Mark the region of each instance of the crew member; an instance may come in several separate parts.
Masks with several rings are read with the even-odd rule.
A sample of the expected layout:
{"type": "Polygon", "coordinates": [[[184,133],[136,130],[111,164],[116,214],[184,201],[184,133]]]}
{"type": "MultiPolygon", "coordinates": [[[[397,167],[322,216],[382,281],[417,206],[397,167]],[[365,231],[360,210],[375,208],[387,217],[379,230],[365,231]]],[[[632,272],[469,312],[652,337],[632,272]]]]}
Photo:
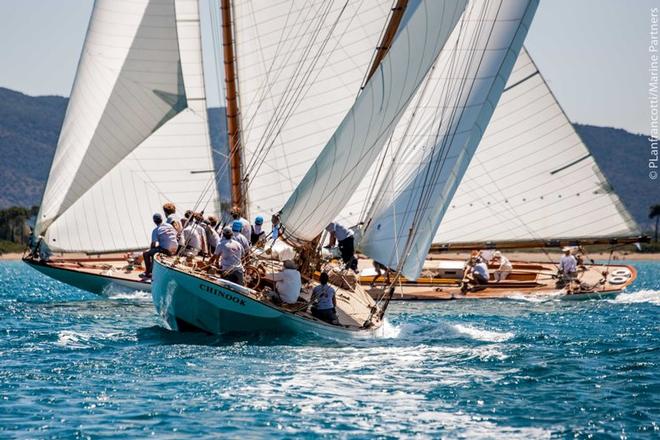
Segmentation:
{"type": "Polygon", "coordinates": [[[246,237],[242,233],[243,228],[243,224],[240,220],[235,220],[232,224],[233,239],[240,243],[244,251],[244,255],[248,255],[250,248],[250,243],[246,237]]]}
{"type": "Polygon", "coordinates": [[[569,282],[576,279],[577,275],[577,261],[572,254],[570,246],[563,249],[564,255],[560,259],[559,269],[565,279],[569,282]]]}
{"type": "Polygon", "coordinates": [[[275,273],[266,275],[266,278],[273,280],[276,284],[276,292],[275,297],[285,304],[293,304],[297,302],[302,285],[301,276],[294,261],[292,260],[286,260],[282,271],[275,273]]]}
{"type": "Polygon", "coordinates": [[[330,243],[334,243],[335,239],[341,253],[341,257],[346,269],[352,269],[353,271],[357,271],[357,260],[354,254],[354,240],[353,231],[336,222],[332,222],[325,228],[330,234],[330,243]]]}
{"type": "Polygon", "coordinates": [[[312,302],[313,304],[311,310],[312,315],[321,320],[329,323],[335,325],[339,324],[336,313],[336,302],[335,289],[327,283],[329,279],[327,272],[322,272],[319,279],[320,284],[313,289],[312,294],[312,302]]]}
{"type": "Polygon", "coordinates": [[[205,239],[206,233],[201,223],[203,219],[202,214],[197,213],[192,214],[182,232],[184,248],[184,251],[195,256],[207,248],[205,239]]]}
{"type": "Polygon", "coordinates": [[[495,282],[505,281],[511,273],[512,269],[512,265],[508,258],[502,255],[501,251],[495,251],[492,258],[491,263],[499,265],[498,266],[494,273],[494,278],[495,282]]]}
{"type": "Polygon", "coordinates": [[[242,216],[241,210],[238,206],[234,206],[231,211],[231,216],[234,221],[241,221],[242,227],[240,232],[248,241],[250,238],[250,225],[249,221],[242,216]]]}
{"type": "Polygon", "coordinates": [[[244,285],[244,272],[242,264],[242,260],[244,253],[243,246],[237,241],[233,239],[233,233],[231,228],[227,226],[222,229],[222,238],[216,247],[214,255],[209,261],[210,265],[214,264],[219,261],[221,276],[225,279],[240,285],[244,285]]]}
{"type": "Polygon", "coordinates": [[[204,227],[208,249],[208,254],[213,255],[218,244],[220,240],[220,237],[216,229],[218,222],[217,218],[214,216],[209,216],[206,221],[202,223],[203,228],[204,227]]]}
{"type": "Polygon", "coordinates": [[[257,216],[255,219],[255,224],[251,226],[251,230],[250,239],[251,245],[254,246],[261,240],[262,240],[265,235],[265,233],[262,229],[263,222],[264,220],[262,216],[257,216]]]}
{"type": "Polygon", "coordinates": [[[144,252],[143,256],[145,267],[145,272],[141,276],[145,278],[149,278],[152,276],[153,256],[159,253],[164,253],[167,255],[173,255],[177,249],[177,233],[173,226],[167,223],[163,223],[161,214],[155,213],[152,218],[156,226],[152,232],[150,248],[149,250],[144,252]]]}

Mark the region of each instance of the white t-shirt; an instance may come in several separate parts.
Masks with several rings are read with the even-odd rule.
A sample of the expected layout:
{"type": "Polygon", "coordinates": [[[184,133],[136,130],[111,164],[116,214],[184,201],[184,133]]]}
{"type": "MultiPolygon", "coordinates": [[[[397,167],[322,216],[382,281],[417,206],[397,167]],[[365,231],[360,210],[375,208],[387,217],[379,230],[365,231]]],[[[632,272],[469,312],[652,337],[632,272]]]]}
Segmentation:
{"type": "Polygon", "coordinates": [[[205,233],[201,225],[197,224],[191,222],[190,224],[186,226],[183,230],[183,237],[184,243],[189,247],[194,249],[201,250],[203,241],[202,242],[202,237],[205,233]]]}
{"type": "Polygon", "coordinates": [[[178,244],[177,243],[177,233],[173,226],[167,223],[163,223],[156,227],[152,232],[152,236],[151,241],[159,244],[157,245],[173,253],[176,252],[178,244]]]}
{"type": "Polygon", "coordinates": [[[301,287],[302,286],[300,273],[294,269],[285,269],[282,271],[274,274],[273,279],[276,283],[276,288],[282,301],[288,304],[292,304],[296,302],[299,296],[301,287]]]}
{"type": "Polygon", "coordinates": [[[512,265],[508,258],[504,256],[501,256],[500,259],[500,264],[499,269],[500,271],[507,270],[512,270],[512,265]]]}

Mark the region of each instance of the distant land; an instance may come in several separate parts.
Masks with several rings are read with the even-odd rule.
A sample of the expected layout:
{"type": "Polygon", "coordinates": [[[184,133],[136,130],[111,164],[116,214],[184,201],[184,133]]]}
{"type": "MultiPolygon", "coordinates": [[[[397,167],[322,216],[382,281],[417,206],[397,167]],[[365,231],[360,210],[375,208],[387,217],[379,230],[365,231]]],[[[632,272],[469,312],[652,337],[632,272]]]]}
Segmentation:
{"type": "MultiPolygon", "coordinates": [[[[68,99],[57,96],[40,96],[34,97],[0,87],[0,184],[0,209],[16,206],[30,207],[39,204],[64,116],[68,99]]],[[[648,219],[649,207],[660,202],[655,183],[648,178],[647,160],[648,156],[648,142],[645,135],[630,133],[622,129],[575,124],[576,129],[587,145],[608,180],[642,229],[650,229],[653,223],[648,219]]],[[[216,160],[220,160],[220,151],[225,151],[226,132],[224,114],[224,108],[214,108],[209,110],[211,138],[214,147],[216,160]]],[[[228,185],[223,185],[221,194],[228,196],[228,185]]]]}

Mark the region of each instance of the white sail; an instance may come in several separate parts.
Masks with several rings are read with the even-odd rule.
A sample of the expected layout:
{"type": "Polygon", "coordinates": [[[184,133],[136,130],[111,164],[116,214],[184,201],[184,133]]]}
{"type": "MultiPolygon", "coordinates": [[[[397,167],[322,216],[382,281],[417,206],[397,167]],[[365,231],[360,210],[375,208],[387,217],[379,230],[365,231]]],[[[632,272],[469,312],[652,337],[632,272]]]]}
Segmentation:
{"type": "Polygon", "coordinates": [[[236,59],[240,103],[244,173],[247,179],[247,205],[250,216],[263,215],[269,224],[271,214],[278,212],[291,194],[355,100],[378,43],[392,4],[392,0],[377,0],[362,2],[315,0],[296,0],[281,2],[239,0],[233,2],[236,59]]]}
{"type": "Polygon", "coordinates": [[[467,7],[465,15],[453,33],[425,87],[420,89],[421,94],[404,125],[399,130],[400,140],[397,161],[392,169],[373,208],[372,215],[360,246],[362,251],[377,261],[399,270],[408,278],[415,279],[422,267],[433,237],[490,119],[515,62],[538,4],[537,0],[502,1],[490,2],[474,0],[467,7]]]}
{"type": "Polygon", "coordinates": [[[372,77],[367,83],[356,101],[282,210],[282,221],[289,235],[302,240],[311,240],[322,231],[324,227],[338,215],[377,157],[416,90],[440,52],[465,8],[466,1],[429,1],[416,2],[405,18],[389,51],[372,77]]]}
{"type": "Polygon", "coordinates": [[[448,209],[433,240],[434,243],[496,241],[621,236],[639,235],[640,231],[604,177],[588,149],[576,132],[527,52],[523,49],[482,140],[448,209]]]}
{"type": "Polygon", "coordinates": [[[203,202],[211,201],[209,208],[218,209],[217,192],[214,184],[209,185],[213,168],[206,112],[198,5],[196,0],[99,0],[95,6],[72,94],[39,215],[36,232],[43,235],[51,250],[63,251],[105,252],[144,248],[150,242],[151,216],[167,201],[174,202],[180,210],[193,208],[203,192],[203,202]]]}

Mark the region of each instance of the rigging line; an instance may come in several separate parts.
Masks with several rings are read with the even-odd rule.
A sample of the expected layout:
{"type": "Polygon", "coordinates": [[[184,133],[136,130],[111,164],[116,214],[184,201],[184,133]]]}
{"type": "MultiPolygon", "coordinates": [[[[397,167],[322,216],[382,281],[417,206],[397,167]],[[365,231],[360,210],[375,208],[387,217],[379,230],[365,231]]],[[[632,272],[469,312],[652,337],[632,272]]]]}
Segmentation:
{"type": "MultiPolygon", "coordinates": [[[[294,71],[294,74],[290,77],[278,104],[275,108],[284,108],[285,110],[296,104],[293,100],[296,82],[300,82],[298,76],[304,76],[306,70],[313,69],[315,65],[304,67],[308,59],[307,55],[311,52],[316,41],[331,10],[331,2],[327,2],[325,10],[316,17],[311,20],[305,20],[307,23],[307,27],[301,31],[303,35],[307,34],[311,28],[313,34],[306,42],[297,63],[297,67],[294,71]],[[315,25],[317,19],[319,23],[315,25]]],[[[275,112],[268,122],[259,139],[256,144],[256,148],[250,161],[247,167],[249,169],[253,168],[255,163],[263,160],[260,156],[262,152],[266,147],[270,134],[277,129],[277,125],[281,119],[280,113],[275,112]]],[[[283,71],[286,66],[282,66],[280,73],[283,71]]],[[[247,171],[246,175],[251,174],[247,171]]],[[[312,10],[311,6],[308,11],[312,10]]],[[[273,63],[276,61],[274,57],[273,63]]]]}
{"type": "MultiPolygon", "coordinates": [[[[276,114],[268,131],[262,138],[263,141],[260,147],[259,154],[254,157],[252,163],[252,169],[258,169],[272,147],[286,122],[293,113],[300,98],[305,95],[302,92],[305,86],[305,83],[313,72],[319,59],[322,54],[348,3],[345,3],[339,15],[333,24],[329,33],[321,43],[321,47],[317,50],[317,54],[311,58],[312,62],[308,66],[306,70],[301,68],[297,69],[302,78],[298,80],[295,74],[290,80],[290,85],[286,90],[283,99],[286,99],[286,106],[283,112],[276,114]],[[300,85],[295,87],[291,84],[296,80],[300,85]],[[277,131],[277,135],[271,136],[275,131],[277,131]],[[272,139],[269,143],[266,139],[272,139]]],[[[329,14],[328,9],[320,22],[301,59],[301,66],[308,57],[304,56],[310,52],[320,33],[323,27],[323,23],[329,14]]]]}
{"type": "MultiPolygon", "coordinates": [[[[228,169],[230,159],[235,153],[239,151],[240,146],[238,143],[234,143],[234,147],[231,149],[230,153],[225,160],[220,166],[218,170],[215,175],[210,177],[206,187],[202,192],[199,197],[195,205],[195,211],[199,208],[203,200],[207,198],[208,191],[211,189],[211,185],[215,184],[215,182],[218,176],[224,174],[224,171],[228,169]]],[[[237,140],[240,135],[240,133],[235,133],[231,135],[237,140]]],[[[210,200],[207,199],[206,203],[203,205],[205,210],[210,200]]],[[[229,145],[232,145],[232,142],[229,142],[229,145]]]]}
{"type": "MultiPolygon", "coordinates": [[[[328,43],[332,34],[336,28],[339,22],[340,16],[339,16],[333,25],[330,33],[326,39],[322,42],[322,46],[320,50],[318,55],[314,61],[314,65],[317,62],[328,43]]],[[[291,107],[288,112],[286,116],[284,121],[280,127],[273,140],[268,147],[266,154],[269,152],[276,140],[284,126],[284,125],[292,115],[295,108],[291,107]]],[[[302,85],[296,92],[297,94],[296,99],[301,99],[304,95],[302,85]]],[[[307,75],[307,79],[313,73],[313,69],[310,69],[307,75]]],[[[262,163],[259,163],[256,169],[257,173],[263,163],[263,160],[262,163]]],[[[351,18],[348,24],[349,26],[351,24],[355,16],[354,14],[351,18]]],[[[339,40],[332,50],[333,52],[336,48],[339,43],[339,40]]],[[[320,75],[320,70],[319,70],[315,78],[318,78],[318,75],[320,75]]],[[[342,15],[343,13],[345,9],[342,9],[342,15]]]]}
{"type": "MultiPolygon", "coordinates": [[[[363,152],[363,153],[352,166],[348,169],[344,168],[342,175],[348,175],[360,164],[376,145],[378,141],[391,127],[394,122],[395,117],[387,126],[383,128],[381,126],[381,135],[376,139],[376,143],[373,144],[363,152]]],[[[337,183],[332,187],[328,189],[329,182],[327,182],[323,190],[323,194],[328,194],[334,191],[342,182],[337,183]]],[[[308,216],[301,221],[303,222],[307,221],[311,216],[319,214],[315,211],[308,213],[308,216]]],[[[408,107],[405,105],[398,111],[401,113],[408,107]]],[[[413,99],[414,94],[407,99],[409,101],[413,99]]],[[[329,204],[324,212],[324,213],[330,208],[329,204]]],[[[349,163],[344,163],[345,168],[349,163]]],[[[293,236],[291,231],[288,232],[293,236]]],[[[419,69],[417,74],[419,77],[419,69]]],[[[333,199],[333,203],[337,204],[336,203],[333,199]]],[[[410,68],[406,71],[409,72],[410,68]]],[[[307,205],[305,205],[305,211],[307,205]]],[[[333,166],[334,169],[334,163],[333,166]]]]}
{"type": "MultiPolygon", "coordinates": [[[[249,109],[256,101],[257,105],[247,123],[243,129],[246,133],[250,131],[259,111],[266,100],[268,94],[273,100],[269,84],[275,84],[284,70],[285,66],[281,66],[278,70],[276,75],[270,83],[269,81],[277,60],[286,40],[290,40],[289,36],[294,32],[296,21],[294,25],[289,26],[289,22],[293,8],[295,2],[291,2],[284,25],[282,29],[288,32],[287,36],[279,39],[270,65],[266,70],[262,84],[258,88],[258,93],[253,97],[251,102],[246,105],[249,109]]],[[[305,9],[303,8],[298,10],[298,17],[300,17],[302,13],[305,9]]],[[[253,10],[253,21],[257,23],[253,10]]],[[[259,44],[259,49],[263,52],[263,47],[259,44]]],[[[303,22],[311,21],[304,17],[303,22]]],[[[266,57],[262,54],[262,62],[266,57]]],[[[307,8],[308,13],[313,9],[307,8]]],[[[295,45],[292,52],[296,51],[295,45]]],[[[296,19],[301,22],[300,18],[296,19]]],[[[258,37],[255,38],[259,41],[258,37]]]]}
{"type": "MultiPolygon", "coordinates": [[[[453,121],[457,114],[458,106],[454,105],[451,111],[448,127],[454,127],[453,132],[448,136],[444,134],[439,153],[441,156],[445,153],[438,166],[433,158],[429,161],[425,171],[420,194],[414,216],[411,223],[410,232],[404,248],[404,259],[408,258],[412,249],[413,241],[411,235],[415,233],[418,229],[418,225],[421,219],[422,213],[428,210],[428,205],[432,196],[433,189],[443,167],[448,154],[461,118],[460,116],[455,126],[453,121]]],[[[476,55],[477,36],[480,35],[485,25],[484,17],[488,7],[487,4],[482,10],[482,16],[480,17],[479,26],[473,35],[472,49],[465,68],[467,74],[472,64],[472,60],[476,55]]],[[[468,77],[464,76],[460,82],[459,93],[456,98],[456,104],[462,95],[468,81],[468,77]]],[[[440,135],[441,125],[436,132],[436,141],[432,147],[430,157],[432,158],[436,155],[435,151],[438,144],[437,139],[440,135]]],[[[476,72],[478,72],[485,55],[484,49],[477,67],[476,72]]],[[[495,20],[491,26],[486,46],[487,46],[492,34],[494,27],[495,20]]],[[[471,91],[474,86],[474,80],[465,99],[469,99],[471,91]]],[[[461,28],[457,42],[457,48],[460,41],[463,28],[461,28]]],[[[406,261],[400,261],[398,265],[402,268],[406,261]]],[[[408,206],[412,201],[412,197],[408,201],[408,206]]],[[[501,2],[498,8],[498,14],[501,7],[501,2]]],[[[454,55],[456,60],[456,52],[454,55]]]]}

